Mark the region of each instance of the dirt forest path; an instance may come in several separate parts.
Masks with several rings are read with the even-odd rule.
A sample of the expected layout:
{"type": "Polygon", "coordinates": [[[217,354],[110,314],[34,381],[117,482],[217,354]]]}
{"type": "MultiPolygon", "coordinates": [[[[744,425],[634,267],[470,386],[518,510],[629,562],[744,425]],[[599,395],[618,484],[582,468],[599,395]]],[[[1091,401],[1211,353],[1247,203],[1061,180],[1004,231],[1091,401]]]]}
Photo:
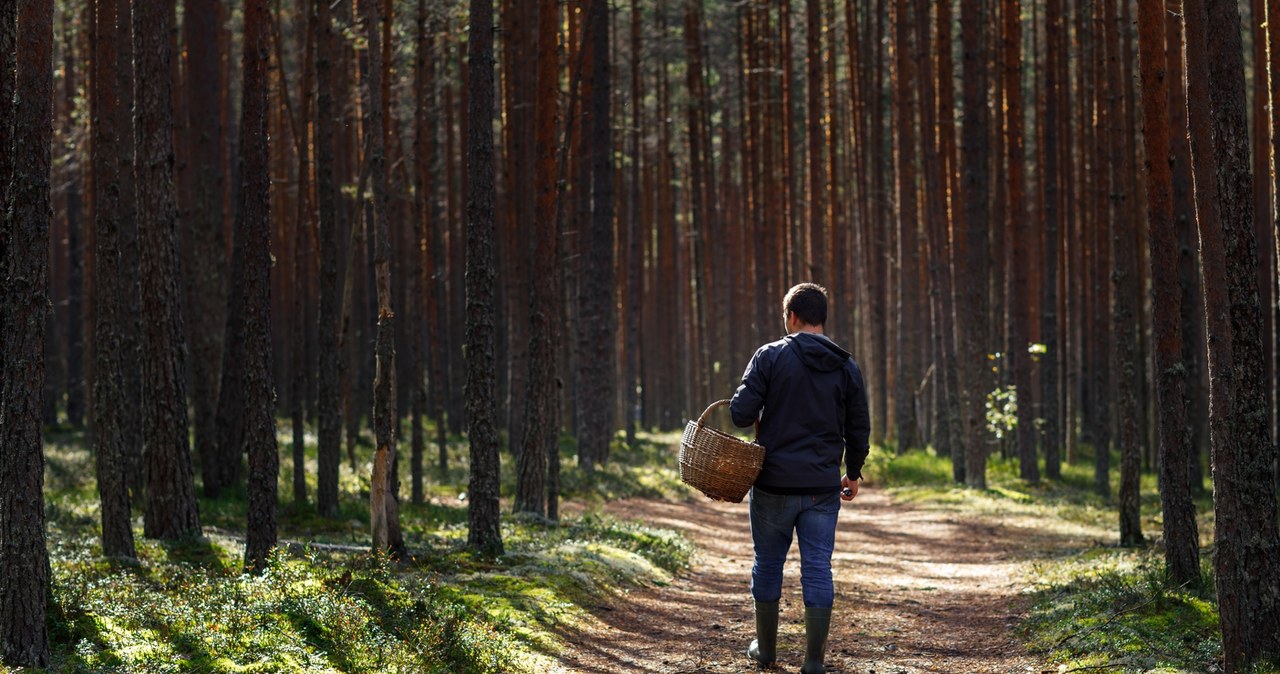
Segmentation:
{"type": "MultiPolygon", "coordinates": [[[[1058,671],[1028,656],[1011,630],[1027,609],[1022,571],[1033,535],[1017,527],[966,520],[958,513],[914,508],[894,503],[882,490],[866,488],[841,513],[833,562],[836,590],[835,610],[826,660],[828,671],[844,674],[1011,673],[1058,671]]],[[[752,554],[747,505],[697,500],[677,503],[632,499],[608,504],[607,513],[685,532],[701,549],[691,568],[666,587],[641,587],[594,611],[595,623],[566,636],[570,644],[559,660],[565,671],[590,673],[711,674],[753,671],[743,652],[755,633],[749,584],[752,554]]],[[[777,671],[797,672],[803,660],[803,607],[799,579],[799,556],[794,543],[785,569],[777,671]]]]}

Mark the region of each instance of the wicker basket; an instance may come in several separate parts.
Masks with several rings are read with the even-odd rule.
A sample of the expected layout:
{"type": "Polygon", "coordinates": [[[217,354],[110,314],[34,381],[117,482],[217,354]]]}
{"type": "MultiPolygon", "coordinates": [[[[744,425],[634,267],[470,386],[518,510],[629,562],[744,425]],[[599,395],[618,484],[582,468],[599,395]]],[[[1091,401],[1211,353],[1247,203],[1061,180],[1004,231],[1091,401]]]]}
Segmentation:
{"type": "Polygon", "coordinates": [[[679,457],[680,477],[683,482],[702,491],[710,499],[740,503],[753,484],[761,468],[765,452],[764,447],[754,442],[748,442],[705,425],[704,421],[712,411],[718,407],[729,404],[730,400],[720,400],[710,405],[697,420],[688,422],[681,441],[679,457]]]}

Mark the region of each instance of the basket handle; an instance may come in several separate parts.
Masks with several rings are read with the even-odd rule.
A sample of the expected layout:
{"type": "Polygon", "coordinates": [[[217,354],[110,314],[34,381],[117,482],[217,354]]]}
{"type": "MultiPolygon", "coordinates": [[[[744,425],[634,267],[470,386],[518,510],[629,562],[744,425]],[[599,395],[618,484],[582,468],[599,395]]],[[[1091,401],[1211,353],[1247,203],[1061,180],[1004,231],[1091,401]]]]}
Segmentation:
{"type": "MultiPolygon", "coordinates": [[[[701,414],[696,423],[699,428],[703,426],[705,418],[714,410],[719,407],[730,404],[730,399],[723,399],[712,403],[712,404],[707,407],[703,413],[701,414]]],[[[759,417],[755,420],[754,429],[758,439],[759,434],[759,417]]]]}

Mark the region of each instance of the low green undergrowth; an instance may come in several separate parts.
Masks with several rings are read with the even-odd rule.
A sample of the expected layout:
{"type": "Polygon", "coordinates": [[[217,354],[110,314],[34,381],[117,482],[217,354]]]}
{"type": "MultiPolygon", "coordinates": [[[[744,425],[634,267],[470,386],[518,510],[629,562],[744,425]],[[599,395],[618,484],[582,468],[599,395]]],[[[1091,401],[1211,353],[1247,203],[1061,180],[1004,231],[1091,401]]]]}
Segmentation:
{"type": "MultiPolygon", "coordinates": [[[[504,555],[480,556],[466,549],[466,442],[454,436],[448,446],[448,471],[427,469],[422,503],[411,503],[403,445],[401,518],[410,556],[397,561],[367,553],[369,448],[361,442],[354,471],[343,456],[340,517],[320,518],[309,503],[292,501],[292,459],[287,438],[281,434],[279,535],[283,544],[262,576],[242,574],[244,488],[199,503],[206,536],[173,544],[142,539],[140,509],[134,509],[138,562],[102,559],[98,538],[98,506],[91,459],[80,435],[61,433],[47,442],[46,503],[53,579],[49,621],[55,672],[536,672],[547,669],[559,648],[557,631],[589,620],[589,610],[638,585],[667,583],[691,561],[693,545],[676,533],[602,515],[597,504],[616,497],[682,494],[668,437],[643,435],[633,448],[616,444],[609,463],[595,471],[596,481],[579,474],[570,443],[562,447],[564,498],[587,503],[559,520],[503,514],[504,555]]],[[[308,494],[314,495],[314,436],[307,435],[308,494]]],[[[513,460],[503,455],[503,497],[512,495],[513,460]]]]}
{"type": "Polygon", "coordinates": [[[1033,610],[1020,629],[1032,649],[1069,668],[1104,668],[1113,671],[1155,672],[1207,672],[1213,669],[1221,651],[1217,611],[1207,566],[1198,587],[1175,587],[1166,579],[1159,551],[1152,549],[1133,550],[1094,548],[1068,558],[1035,564],[1033,574],[1036,580],[1033,610]]]}

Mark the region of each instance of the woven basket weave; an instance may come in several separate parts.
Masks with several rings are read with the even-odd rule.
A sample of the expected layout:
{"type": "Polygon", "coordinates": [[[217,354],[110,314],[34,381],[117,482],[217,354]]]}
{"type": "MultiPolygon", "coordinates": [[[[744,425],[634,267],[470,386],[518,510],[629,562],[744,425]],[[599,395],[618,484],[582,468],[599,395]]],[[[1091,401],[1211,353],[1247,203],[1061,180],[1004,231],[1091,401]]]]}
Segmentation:
{"type": "Polygon", "coordinates": [[[696,421],[689,421],[682,437],[679,456],[680,477],[683,482],[699,490],[712,499],[740,503],[751,487],[760,471],[765,452],[764,447],[754,442],[748,442],[705,425],[704,421],[715,408],[729,404],[730,400],[721,400],[711,404],[696,421]]]}

